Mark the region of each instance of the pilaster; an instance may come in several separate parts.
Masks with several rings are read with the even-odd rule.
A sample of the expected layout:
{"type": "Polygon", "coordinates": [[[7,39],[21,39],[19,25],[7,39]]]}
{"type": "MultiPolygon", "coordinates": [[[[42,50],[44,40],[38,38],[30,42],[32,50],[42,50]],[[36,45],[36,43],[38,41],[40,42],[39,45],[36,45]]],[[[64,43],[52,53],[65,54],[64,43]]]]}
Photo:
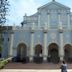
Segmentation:
{"type": "Polygon", "coordinates": [[[71,29],[70,24],[70,14],[68,13],[67,12],[67,16],[68,20],[67,18],[68,22],[68,29],[71,29]]]}
{"type": "Polygon", "coordinates": [[[48,26],[48,30],[50,27],[50,14],[48,10],[47,17],[48,21],[47,19],[48,23],[47,21],[48,26]]]}
{"type": "Polygon", "coordinates": [[[38,16],[38,27],[40,27],[40,23],[41,13],[39,11],[38,16]]]}
{"type": "Polygon", "coordinates": [[[47,33],[44,33],[44,43],[43,54],[43,59],[45,63],[47,60],[47,55],[48,57],[47,53],[48,55],[47,43],[47,33]]]}
{"type": "Polygon", "coordinates": [[[31,39],[30,50],[30,62],[33,62],[34,50],[34,33],[31,33],[31,39]]]}
{"type": "Polygon", "coordinates": [[[9,34],[11,34],[10,43],[9,55],[9,57],[12,57],[13,55],[13,46],[14,34],[13,30],[15,29],[15,25],[14,27],[13,25],[11,33],[9,34]]]}
{"type": "Polygon", "coordinates": [[[30,57],[29,58],[30,62],[33,62],[34,52],[34,22],[31,29],[31,38],[30,49],[30,57]]]}
{"type": "Polygon", "coordinates": [[[44,34],[44,43],[43,54],[43,61],[46,62],[47,62],[47,55],[48,57],[47,53],[48,55],[47,43],[47,25],[45,23],[44,34]]]}
{"type": "Polygon", "coordinates": [[[59,27],[60,39],[60,46],[59,51],[60,61],[63,61],[64,56],[64,52],[63,43],[63,25],[62,25],[60,13],[59,14],[58,16],[59,20],[59,27]]]}
{"type": "Polygon", "coordinates": [[[64,56],[64,52],[63,41],[63,33],[60,33],[60,47],[59,51],[60,61],[63,61],[64,56]]]}

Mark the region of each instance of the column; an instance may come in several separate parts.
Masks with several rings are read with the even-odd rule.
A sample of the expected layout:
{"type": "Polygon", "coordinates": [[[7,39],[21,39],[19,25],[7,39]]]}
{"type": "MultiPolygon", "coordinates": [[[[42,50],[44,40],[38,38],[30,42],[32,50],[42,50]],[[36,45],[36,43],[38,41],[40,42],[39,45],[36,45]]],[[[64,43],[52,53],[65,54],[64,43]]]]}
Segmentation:
{"type": "Polygon", "coordinates": [[[48,49],[47,48],[47,33],[44,33],[44,44],[43,55],[44,56],[43,59],[45,63],[47,60],[48,49]]]}
{"type": "Polygon", "coordinates": [[[64,52],[63,41],[63,33],[60,33],[60,47],[59,51],[60,61],[63,61],[64,56],[64,52]]]}
{"type": "Polygon", "coordinates": [[[47,24],[46,22],[44,29],[44,42],[43,55],[43,61],[46,62],[47,62],[48,51],[47,46],[47,24]]]}
{"type": "Polygon", "coordinates": [[[68,19],[67,18],[68,22],[68,29],[70,29],[70,15],[71,14],[67,13],[68,19]]]}
{"type": "Polygon", "coordinates": [[[31,39],[30,50],[30,59],[29,57],[30,62],[33,62],[34,50],[34,23],[33,23],[31,31],[31,39]]]}
{"type": "Polygon", "coordinates": [[[49,30],[50,26],[50,13],[47,13],[47,17],[48,21],[47,19],[48,23],[47,21],[48,27],[49,30]]]}
{"type": "Polygon", "coordinates": [[[9,57],[12,57],[13,55],[13,44],[14,36],[14,32],[13,32],[15,28],[15,26],[13,26],[11,34],[10,43],[9,55],[9,57]]]}
{"type": "Polygon", "coordinates": [[[40,21],[41,15],[42,14],[38,13],[38,29],[40,26],[40,21]]]}
{"type": "Polygon", "coordinates": [[[59,24],[59,26],[61,21],[60,18],[61,16],[59,12],[58,14],[58,18],[59,24]]]}
{"type": "Polygon", "coordinates": [[[63,61],[64,56],[64,52],[63,43],[63,29],[61,20],[60,13],[58,15],[59,23],[59,27],[60,39],[60,46],[59,51],[60,61],[63,61]]]}
{"type": "MultiPolygon", "coordinates": [[[[70,36],[71,34],[71,30],[70,32],[71,28],[70,25],[71,27],[70,22],[70,13],[67,13],[67,14],[68,26],[67,25],[68,29],[67,31],[69,32],[69,36],[72,37],[70,36]]],[[[72,48],[70,51],[70,59],[72,56],[72,48]]],[[[69,40],[70,42],[71,44],[71,40],[69,40]]]]}

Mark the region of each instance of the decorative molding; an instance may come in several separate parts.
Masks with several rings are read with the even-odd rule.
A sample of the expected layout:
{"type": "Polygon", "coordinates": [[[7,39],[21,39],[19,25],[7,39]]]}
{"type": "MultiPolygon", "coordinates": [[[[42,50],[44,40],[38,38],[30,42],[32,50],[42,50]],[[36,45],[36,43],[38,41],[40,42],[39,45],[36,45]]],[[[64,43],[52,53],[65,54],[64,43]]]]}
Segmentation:
{"type": "Polygon", "coordinates": [[[10,34],[14,34],[14,31],[11,31],[10,34]]]}
{"type": "Polygon", "coordinates": [[[59,29],[59,33],[63,33],[63,29],[59,29]]]}
{"type": "Polygon", "coordinates": [[[69,11],[68,13],[67,11],[67,15],[70,15],[69,11]]]}
{"type": "Polygon", "coordinates": [[[52,32],[51,37],[54,41],[56,39],[56,35],[57,34],[53,33],[52,32]]]}
{"type": "Polygon", "coordinates": [[[46,29],[44,29],[43,32],[46,33],[49,31],[46,29]]]}
{"type": "Polygon", "coordinates": [[[50,15],[49,11],[48,13],[47,11],[47,15],[50,15]]]}
{"type": "Polygon", "coordinates": [[[40,11],[39,13],[38,11],[38,15],[41,15],[40,11]]]}
{"type": "Polygon", "coordinates": [[[34,30],[30,30],[31,34],[32,33],[36,32],[34,30]]]}
{"type": "Polygon", "coordinates": [[[60,11],[59,13],[58,11],[58,15],[61,15],[60,11]]]}

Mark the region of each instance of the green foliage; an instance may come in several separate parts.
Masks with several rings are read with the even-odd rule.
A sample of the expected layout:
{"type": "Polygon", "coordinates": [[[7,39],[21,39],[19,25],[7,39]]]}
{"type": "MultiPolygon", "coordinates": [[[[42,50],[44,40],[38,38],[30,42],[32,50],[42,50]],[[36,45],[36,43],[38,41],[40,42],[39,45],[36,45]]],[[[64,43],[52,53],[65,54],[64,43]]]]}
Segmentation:
{"type": "Polygon", "coordinates": [[[0,52],[2,52],[2,34],[0,34],[0,52]]]}
{"type": "Polygon", "coordinates": [[[1,70],[4,66],[4,64],[1,60],[0,62],[0,68],[1,70]]]}
{"type": "Polygon", "coordinates": [[[8,62],[8,60],[1,60],[0,63],[0,69],[4,68],[4,67],[8,62]]]}

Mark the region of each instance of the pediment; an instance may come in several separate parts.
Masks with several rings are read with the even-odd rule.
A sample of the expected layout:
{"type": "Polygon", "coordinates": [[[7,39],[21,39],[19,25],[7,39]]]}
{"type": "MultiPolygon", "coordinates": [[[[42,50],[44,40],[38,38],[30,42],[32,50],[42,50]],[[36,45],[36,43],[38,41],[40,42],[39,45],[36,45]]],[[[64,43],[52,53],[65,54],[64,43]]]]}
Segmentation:
{"type": "Polygon", "coordinates": [[[70,8],[66,6],[55,1],[53,1],[49,3],[38,8],[38,10],[41,9],[65,9],[63,10],[68,9],[69,11],[70,8]]]}

